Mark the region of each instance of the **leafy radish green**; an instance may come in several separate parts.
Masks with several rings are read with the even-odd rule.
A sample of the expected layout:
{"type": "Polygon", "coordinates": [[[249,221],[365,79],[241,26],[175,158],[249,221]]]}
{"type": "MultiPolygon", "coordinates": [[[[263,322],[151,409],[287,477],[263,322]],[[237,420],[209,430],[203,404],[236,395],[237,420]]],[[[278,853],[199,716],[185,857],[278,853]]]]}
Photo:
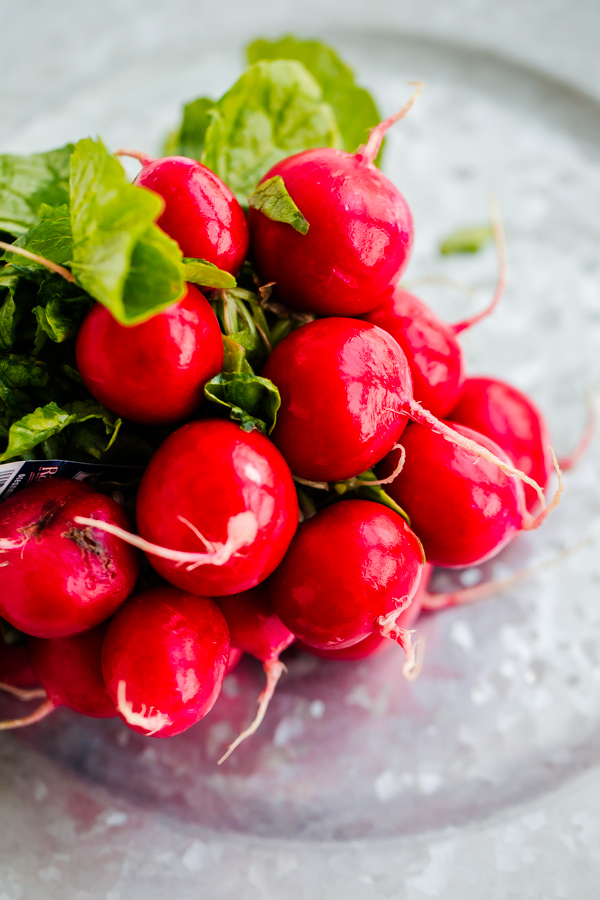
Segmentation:
{"type": "Polygon", "coordinates": [[[303,64],[319,84],[323,92],[323,98],[333,108],[342,137],[344,150],[352,152],[365,140],[370,128],[376,126],[381,119],[378,109],[370,93],[365,89],[356,85],[352,69],[342,61],[333,48],[323,42],[315,40],[301,40],[289,35],[277,40],[257,39],[247,47],[248,60],[251,64],[263,60],[285,59],[296,60],[303,64]]]}
{"type": "Polygon", "coordinates": [[[63,147],[43,153],[37,153],[29,156],[9,155],[0,155],[0,229],[16,237],[24,234],[39,222],[40,207],[45,203],[51,206],[58,206],[69,202],[69,162],[74,145],[68,144],[63,147]]]}
{"type": "Polygon", "coordinates": [[[305,235],[309,229],[309,223],[292,199],[281,176],[276,175],[260,184],[248,198],[249,205],[254,209],[259,210],[265,215],[272,220],[289,224],[297,231],[305,235]]]}
{"type": "Polygon", "coordinates": [[[242,204],[269,168],[289,155],[304,149],[321,146],[344,146],[332,107],[324,101],[322,88],[298,60],[261,60],[250,66],[228,92],[216,102],[201,98],[185,106],[181,128],[169,141],[166,148],[168,153],[189,156],[201,162],[217,174],[234,192],[242,204]]]}

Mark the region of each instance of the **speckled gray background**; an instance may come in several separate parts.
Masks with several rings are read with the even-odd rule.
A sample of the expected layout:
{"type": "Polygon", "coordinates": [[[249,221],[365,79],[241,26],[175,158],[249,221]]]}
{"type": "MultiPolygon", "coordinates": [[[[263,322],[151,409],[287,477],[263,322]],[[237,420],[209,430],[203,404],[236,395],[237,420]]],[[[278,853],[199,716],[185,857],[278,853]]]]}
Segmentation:
{"type": "MultiPolygon", "coordinates": [[[[600,879],[600,561],[592,543],[564,563],[497,599],[425,620],[427,663],[421,678],[409,687],[400,680],[401,657],[393,652],[360,666],[327,666],[303,656],[292,660],[260,735],[218,772],[213,764],[219,749],[249,716],[261,680],[258,668],[244,665],[209,718],[186,736],[171,742],[140,740],[115,723],[97,723],[60,713],[36,730],[0,739],[0,900],[161,900],[179,898],[406,900],[598,900],[600,879]]],[[[406,281],[437,273],[476,285],[475,299],[429,285],[422,293],[449,320],[485,302],[494,280],[494,254],[441,260],[435,251],[440,238],[455,226],[484,220],[488,191],[498,195],[509,242],[510,286],[499,313],[463,338],[470,368],[505,376],[532,393],[549,417],[558,451],[567,453],[584,424],[586,384],[600,384],[600,92],[600,7],[595,3],[462,0],[407,2],[263,2],[257,10],[243,3],[157,2],[0,2],[3,31],[0,151],[30,151],[99,132],[109,145],[128,144],[154,151],[186,98],[224,91],[241,68],[240,48],[251,36],[288,31],[325,36],[340,47],[389,114],[406,97],[405,80],[421,76],[428,84],[419,106],[388,141],[386,169],[408,198],[416,218],[416,249],[406,281]]],[[[600,529],[598,439],[584,463],[569,476],[563,504],[543,530],[520,540],[489,568],[464,574],[469,582],[545,559],[600,529]]]]}

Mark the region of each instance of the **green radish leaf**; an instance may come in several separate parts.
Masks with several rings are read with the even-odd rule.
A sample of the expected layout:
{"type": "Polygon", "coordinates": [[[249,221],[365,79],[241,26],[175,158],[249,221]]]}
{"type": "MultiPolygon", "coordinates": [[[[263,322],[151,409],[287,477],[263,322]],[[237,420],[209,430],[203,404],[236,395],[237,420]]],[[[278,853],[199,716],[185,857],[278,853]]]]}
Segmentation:
{"type": "Polygon", "coordinates": [[[248,198],[248,205],[260,211],[270,219],[291,225],[294,229],[304,235],[308,232],[310,225],[289,194],[282,177],[277,175],[261,183],[248,198]]]}
{"type": "Polygon", "coordinates": [[[323,97],[323,92],[319,84],[301,63],[295,60],[263,60],[253,64],[221,99],[213,103],[202,98],[186,107],[183,124],[179,132],[179,143],[172,138],[169,145],[172,151],[191,155],[216,173],[234,192],[242,204],[271,166],[291,154],[314,147],[331,146],[342,147],[343,143],[333,110],[323,97]]]}
{"type": "Polygon", "coordinates": [[[207,98],[198,98],[184,106],[182,123],[179,129],[169,136],[165,145],[165,155],[182,155],[194,159],[200,160],[203,150],[206,132],[211,121],[210,111],[215,107],[215,102],[207,98]]]}
{"type": "MultiPolygon", "coordinates": [[[[68,205],[52,207],[42,203],[40,210],[40,222],[15,241],[14,246],[22,248],[61,265],[69,264],[72,256],[73,244],[69,211],[68,205]]],[[[1,258],[9,263],[13,269],[24,274],[38,273],[47,271],[43,265],[27,259],[6,250],[1,258]]]]}
{"type": "Polygon", "coordinates": [[[64,431],[68,426],[84,422],[90,419],[98,419],[102,422],[105,432],[104,451],[108,450],[116,437],[121,423],[119,419],[94,400],[84,400],[71,403],[62,408],[53,401],[24,416],[10,426],[7,447],[0,455],[0,462],[25,456],[38,446],[64,431]],[[108,443],[105,436],[109,437],[108,443]]]}
{"type": "Polygon", "coordinates": [[[150,191],[128,183],[120,163],[108,153],[100,140],[84,139],[77,144],[71,158],[71,197],[70,210],[73,239],[72,271],[78,284],[107,308],[120,323],[127,324],[141,322],[175,302],[184,292],[182,255],[177,244],[154,224],[163,208],[163,200],[150,191]]]}
{"type": "Polygon", "coordinates": [[[205,384],[205,395],[209,400],[229,409],[229,415],[232,420],[239,422],[242,429],[248,431],[257,430],[264,434],[270,434],[274,427],[281,401],[278,389],[270,380],[251,374],[239,373],[222,373],[205,384]]]}
{"type": "Polygon", "coordinates": [[[196,283],[202,286],[217,289],[236,288],[236,279],[230,273],[220,269],[211,263],[205,260],[185,257],[183,260],[183,272],[185,281],[196,283]]]}
{"type": "Polygon", "coordinates": [[[296,60],[303,64],[319,84],[323,93],[323,98],[333,109],[343,140],[343,148],[351,153],[366,141],[370,129],[379,123],[381,117],[373,98],[367,90],[356,85],[352,69],[342,61],[332,47],[320,41],[314,40],[302,40],[289,35],[277,40],[259,39],[250,44],[247,49],[248,60],[251,64],[263,60],[296,60]]]}
{"type": "Polygon", "coordinates": [[[40,153],[27,156],[9,155],[0,155],[0,229],[16,237],[24,234],[40,222],[40,209],[44,203],[50,206],[60,206],[69,202],[69,164],[74,145],[69,144],[64,147],[44,153],[40,153]]]}
{"type": "Polygon", "coordinates": [[[462,253],[475,253],[482,249],[482,247],[494,238],[494,233],[491,225],[482,225],[473,227],[460,229],[454,232],[443,241],[440,246],[440,254],[447,255],[462,253]]]}

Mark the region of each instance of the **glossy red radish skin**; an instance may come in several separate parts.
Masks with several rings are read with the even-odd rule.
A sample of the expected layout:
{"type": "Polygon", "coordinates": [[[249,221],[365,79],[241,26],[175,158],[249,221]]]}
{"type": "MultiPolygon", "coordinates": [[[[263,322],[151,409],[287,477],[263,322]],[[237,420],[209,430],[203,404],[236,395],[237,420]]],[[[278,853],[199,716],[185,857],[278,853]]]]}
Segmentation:
{"type": "MultiPolygon", "coordinates": [[[[369,635],[359,642],[348,647],[327,649],[312,647],[297,640],[298,646],[313,655],[335,661],[358,661],[378,654],[387,648],[391,648],[392,644],[389,639],[377,632],[369,635]]],[[[427,588],[433,567],[429,564],[425,564],[420,582],[416,592],[408,607],[404,609],[398,617],[397,622],[398,627],[407,630],[412,629],[419,617],[421,611],[423,599],[427,597],[427,588]]]]}
{"type": "Polygon", "coordinates": [[[453,326],[443,322],[416,296],[398,286],[390,290],[381,304],[375,309],[363,316],[364,320],[381,328],[394,337],[405,353],[411,372],[414,398],[437,417],[443,417],[456,405],[465,376],[462,351],[456,338],[453,326]]]}
{"type": "Polygon", "coordinates": [[[153,457],[142,479],[137,502],[137,518],[139,533],[146,540],[177,551],[210,553],[226,546],[232,525],[244,517],[253,525],[253,534],[232,553],[224,555],[220,565],[208,563],[188,567],[152,554],[148,557],[154,568],[168,581],[183,590],[202,595],[219,596],[248,589],[266,578],[280,562],[297,527],[299,514],[296,492],[290,471],[276,447],[265,437],[257,432],[246,433],[229,420],[205,420],[187,424],[170,435],[153,457]]]}
{"type": "Polygon", "coordinates": [[[180,300],[145,322],[134,326],[125,326],[116,321],[107,309],[99,304],[94,305],[84,321],[77,336],[76,351],[78,369],[86,386],[95,397],[110,410],[137,423],[156,425],[175,424],[189,417],[202,406],[204,384],[221,371],[223,364],[223,343],[218,322],[209,303],[194,285],[187,285],[186,292],[180,300]]]}
{"type": "Polygon", "coordinates": [[[262,662],[267,679],[265,688],[258,697],[258,712],[253,722],[229,746],[226,753],[219,759],[219,764],[223,763],[245,739],[255,733],[263,720],[277,684],[285,668],[279,658],[281,653],[294,642],[295,637],[274,612],[268,593],[267,586],[265,582],[247,591],[219,599],[219,606],[228,624],[232,646],[252,655],[262,662]]]}
{"type": "MultiPolygon", "coordinates": [[[[536,481],[543,489],[547,487],[553,468],[548,427],[541,412],[529,397],[511,385],[503,381],[487,377],[475,377],[465,380],[460,396],[449,417],[453,421],[466,426],[488,437],[504,450],[514,462],[516,466],[536,481]]],[[[539,505],[538,496],[529,485],[524,485],[527,508],[531,510],[539,505]]]]}
{"type": "Polygon", "coordinates": [[[403,401],[413,400],[410,371],[404,353],[392,337],[374,325],[340,317],[316,320],[297,329],[278,345],[268,359],[262,374],[274,382],[280,391],[282,401],[272,438],[288,463],[294,475],[314,481],[339,481],[361,474],[385,456],[397,441],[408,421],[407,415],[399,412],[403,401]]]}
{"type": "Polygon", "coordinates": [[[80,714],[97,718],[107,718],[116,716],[116,710],[108,694],[103,680],[101,666],[101,649],[108,625],[104,623],[81,634],[61,638],[49,639],[30,638],[28,642],[28,653],[37,683],[41,684],[47,698],[32,712],[18,719],[0,722],[0,730],[11,730],[35,724],[48,716],[58,707],[67,707],[80,714]]]}
{"type": "Polygon", "coordinates": [[[65,637],[92,628],[111,615],[133,590],[139,571],[138,552],[112,536],[75,524],[75,516],[82,515],[126,528],[130,525],[121,506],[82,482],[55,478],[39,482],[11,496],[0,508],[0,613],[14,626],[29,635],[47,638],[65,637]]]}
{"type": "Polygon", "coordinates": [[[83,715],[101,718],[116,717],[115,707],[108,694],[102,677],[101,660],[101,651],[108,625],[106,621],[98,626],[81,634],[69,637],[49,640],[30,638],[28,644],[31,663],[39,681],[46,691],[49,699],[57,706],[65,706],[83,715]]]}
{"type": "Polygon", "coordinates": [[[119,152],[123,155],[134,155],[142,161],[143,166],[135,181],[136,185],[148,188],[161,196],[165,202],[165,209],[156,223],[171,237],[177,241],[185,257],[204,259],[221,269],[234,274],[239,271],[247,254],[249,241],[247,222],[242,208],[231,191],[219,177],[209,169],[193,159],[177,156],[154,159],[135,152],[123,150],[119,152]]]}
{"type": "Polygon", "coordinates": [[[267,584],[273,608],[284,624],[303,642],[317,648],[326,649],[349,647],[374,633],[390,633],[390,624],[397,624],[398,616],[410,603],[418,588],[423,568],[421,545],[413,532],[400,516],[380,504],[363,500],[349,500],[324,508],[300,527],[285,558],[267,584]]]}
{"type": "Polygon", "coordinates": [[[260,272],[267,282],[276,282],[277,295],[288,305],[323,315],[353,316],[363,313],[374,307],[380,294],[401,275],[409,260],[413,239],[413,224],[409,208],[399,191],[368,158],[331,148],[317,148],[287,158],[273,166],[262,180],[280,176],[293,200],[309,223],[308,234],[301,234],[289,225],[273,220],[251,207],[249,216],[252,250],[260,272]]]}
{"type": "Polygon", "coordinates": [[[121,608],[110,624],[102,649],[102,669],[107,690],[120,716],[131,729],[148,736],[167,737],[182,733],[206,715],[215,703],[227,668],[230,651],[229,632],[223,615],[211,599],[188,594],[171,587],[161,587],[147,590],[135,595],[121,608]]]}
{"type": "MultiPolygon", "coordinates": [[[[526,516],[524,494],[521,482],[504,474],[498,467],[445,440],[443,436],[420,425],[410,424],[401,439],[407,456],[403,469],[385,491],[409,514],[412,526],[422,541],[428,562],[444,567],[464,567],[477,564],[494,556],[524,527],[526,516]]],[[[505,452],[488,438],[461,425],[454,425],[457,431],[502,458],[505,452]]],[[[378,474],[386,475],[393,468],[397,451],[393,451],[378,468],[378,474]]]]}
{"type": "Polygon", "coordinates": [[[231,646],[230,648],[230,652],[226,671],[226,675],[231,674],[238,666],[242,659],[243,655],[243,651],[235,647],[231,646]]]}

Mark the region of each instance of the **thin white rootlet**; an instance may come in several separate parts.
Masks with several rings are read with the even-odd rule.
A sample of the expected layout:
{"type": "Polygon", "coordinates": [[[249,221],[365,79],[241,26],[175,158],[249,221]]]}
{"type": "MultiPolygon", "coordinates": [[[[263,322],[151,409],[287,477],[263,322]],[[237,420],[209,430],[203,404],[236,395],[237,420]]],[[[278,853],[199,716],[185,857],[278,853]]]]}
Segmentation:
{"type": "Polygon", "coordinates": [[[132,703],[127,700],[126,691],[126,682],[123,680],[119,680],[117,690],[117,709],[129,725],[141,728],[145,730],[148,736],[154,735],[164,727],[172,724],[172,720],[169,716],[158,711],[153,707],[147,708],[146,704],[142,703],[140,712],[135,712],[132,703]]]}

